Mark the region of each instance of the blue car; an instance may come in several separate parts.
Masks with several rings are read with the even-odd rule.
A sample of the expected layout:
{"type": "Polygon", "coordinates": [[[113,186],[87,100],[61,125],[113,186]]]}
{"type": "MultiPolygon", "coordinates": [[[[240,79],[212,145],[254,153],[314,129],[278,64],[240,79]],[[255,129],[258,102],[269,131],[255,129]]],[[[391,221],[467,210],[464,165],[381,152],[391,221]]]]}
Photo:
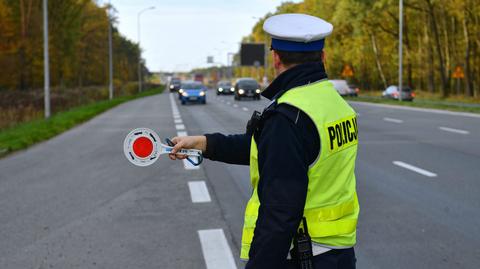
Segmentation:
{"type": "Polygon", "coordinates": [[[179,98],[181,102],[182,105],[184,105],[188,102],[195,102],[197,103],[206,104],[206,87],[202,84],[199,82],[189,82],[187,83],[182,83],[181,87],[179,91],[179,98]]]}

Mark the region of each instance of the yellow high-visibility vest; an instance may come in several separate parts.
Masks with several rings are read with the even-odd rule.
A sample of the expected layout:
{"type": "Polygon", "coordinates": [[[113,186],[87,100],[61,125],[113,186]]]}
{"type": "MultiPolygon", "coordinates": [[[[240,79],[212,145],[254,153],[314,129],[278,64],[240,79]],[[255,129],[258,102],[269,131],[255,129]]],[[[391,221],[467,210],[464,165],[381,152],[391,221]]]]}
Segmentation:
{"type": "MultiPolygon", "coordinates": [[[[329,81],[325,80],[291,89],[285,93],[277,100],[278,104],[285,103],[293,106],[299,109],[309,116],[316,126],[319,134],[321,144],[320,153],[316,161],[308,169],[308,190],[303,214],[306,218],[312,243],[331,248],[348,248],[354,246],[356,242],[356,228],[359,211],[359,206],[356,191],[356,183],[354,171],[357,153],[358,133],[356,113],[337,92],[329,81]]],[[[240,258],[247,260],[254,234],[260,203],[257,192],[258,183],[260,179],[258,168],[258,152],[255,140],[252,135],[250,155],[250,174],[253,193],[246,207],[245,214],[240,258]]]]}

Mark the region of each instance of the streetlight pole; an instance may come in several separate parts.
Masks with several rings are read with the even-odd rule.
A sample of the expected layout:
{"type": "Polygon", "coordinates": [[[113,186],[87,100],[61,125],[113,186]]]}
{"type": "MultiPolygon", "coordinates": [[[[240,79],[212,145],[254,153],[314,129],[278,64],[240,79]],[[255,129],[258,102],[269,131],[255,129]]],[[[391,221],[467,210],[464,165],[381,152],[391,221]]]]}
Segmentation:
{"type": "Polygon", "coordinates": [[[109,100],[113,100],[113,54],[112,35],[112,28],[111,9],[111,1],[109,1],[108,13],[109,23],[109,30],[108,34],[109,42],[109,100]]]}
{"type": "Polygon", "coordinates": [[[142,90],[142,79],[141,60],[141,50],[140,41],[141,37],[140,26],[140,18],[141,14],[149,10],[155,9],[155,7],[153,6],[141,10],[137,15],[138,37],[139,56],[138,61],[138,89],[140,93],[142,90]]]}
{"type": "MultiPolygon", "coordinates": [[[[268,55],[269,51],[268,44],[268,38],[269,37],[265,36],[264,45],[264,74],[262,84],[264,84],[264,87],[266,87],[268,83],[268,77],[267,73],[268,67],[268,55]]],[[[259,21],[263,19],[264,18],[253,16],[252,15],[252,19],[259,20],[259,21]]]]}
{"type": "Polygon", "coordinates": [[[50,87],[49,64],[49,46],[48,23],[48,0],[43,0],[43,11],[44,43],[44,114],[46,119],[50,118],[51,113],[50,108],[50,87]]]}
{"type": "MultiPolygon", "coordinates": [[[[218,61],[219,67],[219,71],[217,71],[217,76],[220,77],[219,74],[219,73],[221,74],[221,78],[222,80],[225,76],[224,68],[222,68],[223,62],[221,59],[224,54],[224,49],[214,48],[218,53],[219,56],[218,61]]],[[[228,53],[227,55],[227,67],[228,65],[228,53]]]]}
{"type": "Polygon", "coordinates": [[[402,93],[403,81],[402,83],[403,77],[402,78],[403,70],[403,0],[399,0],[399,75],[399,87],[398,85],[399,93],[399,101],[402,101],[402,93]]]}
{"type": "Polygon", "coordinates": [[[267,87],[268,83],[268,51],[267,44],[268,40],[266,36],[265,40],[264,49],[265,49],[264,62],[264,75],[262,83],[263,83],[265,88],[267,87]]]}
{"type": "Polygon", "coordinates": [[[228,52],[227,55],[228,74],[228,79],[232,79],[233,75],[233,62],[235,53],[231,52],[228,52]]]}

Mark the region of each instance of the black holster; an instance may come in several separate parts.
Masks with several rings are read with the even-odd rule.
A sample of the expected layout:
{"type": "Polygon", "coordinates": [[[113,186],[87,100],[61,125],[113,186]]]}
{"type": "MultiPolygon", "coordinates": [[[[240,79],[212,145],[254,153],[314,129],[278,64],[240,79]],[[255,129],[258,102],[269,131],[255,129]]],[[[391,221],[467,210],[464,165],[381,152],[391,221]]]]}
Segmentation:
{"type": "Polygon", "coordinates": [[[246,130],[246,134],[250,136],[254,134],[258,129],[261,123],[262,117],[262,113],[258,112],[259,111],[254,111],[250,119],[247,124],[246,130]]]}

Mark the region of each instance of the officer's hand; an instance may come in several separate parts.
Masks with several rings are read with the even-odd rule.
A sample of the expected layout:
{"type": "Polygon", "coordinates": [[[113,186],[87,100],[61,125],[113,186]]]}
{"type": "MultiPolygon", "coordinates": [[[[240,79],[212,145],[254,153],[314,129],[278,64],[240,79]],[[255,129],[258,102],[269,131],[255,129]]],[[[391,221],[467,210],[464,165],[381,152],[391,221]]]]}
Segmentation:
{"type": "Polygon", "coordinates": [[[185,159],[187,156],[183,154],[176,154],[179,150],[184,149],[197,149],[203,151],[207,150],[206,149],[206,137],[204,136],[186,136],[182,137],[175,137],[171,140],[175,145],[172,150],[172,154],[169,154],[169,158],[173,160],[180,159],[185,159]]]}

